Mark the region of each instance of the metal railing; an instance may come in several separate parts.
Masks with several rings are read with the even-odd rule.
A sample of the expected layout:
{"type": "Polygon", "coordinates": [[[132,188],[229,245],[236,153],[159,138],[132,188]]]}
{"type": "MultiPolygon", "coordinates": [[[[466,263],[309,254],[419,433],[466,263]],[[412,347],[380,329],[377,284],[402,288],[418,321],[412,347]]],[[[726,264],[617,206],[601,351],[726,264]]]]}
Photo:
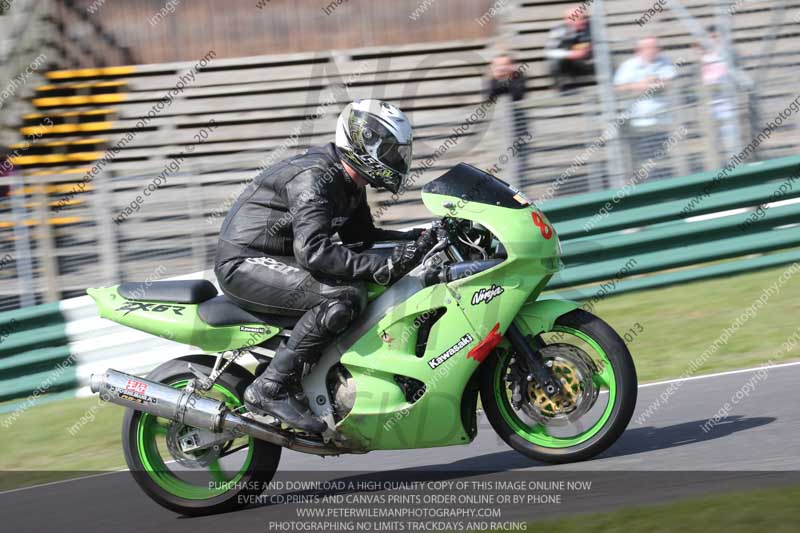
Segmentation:
{"type": "Polygon", "coordinates": [[[26,73],[26,69],[36,60],[43,57],[49,64],[53,64],[52,57],[48,61],[47,54],[43,54],[41,44],[46,36],[41,22],[49,7],[46,0],[16,0],[6,13],[0,17],[0,80],[0,144],[13,142],[17,137],[14,127],[21,113],[29,109],[29,105],[23,98],[27,95],[22,91],[16,91],[18,84],[14,80],[26,73]]]}

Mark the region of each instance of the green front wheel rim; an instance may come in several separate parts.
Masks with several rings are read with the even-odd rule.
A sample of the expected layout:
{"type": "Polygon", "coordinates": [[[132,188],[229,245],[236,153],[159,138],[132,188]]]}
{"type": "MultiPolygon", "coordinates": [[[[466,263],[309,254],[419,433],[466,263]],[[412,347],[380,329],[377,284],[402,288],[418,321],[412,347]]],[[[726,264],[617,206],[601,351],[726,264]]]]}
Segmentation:
{"type": "MultiPolygon", "coordinates": [[[[218,461],[209,464],[209,473],[213,480],[220,482],[205,487],[191,484],[175,476],[167,466],[158,450],[156,439],[163,430],[156,417],[147,413],[141,413],[137,423],[136,435],[137,453],[145,471],[158,486],[172,495],[189,500],[205,500],[219,496],[230,490],[238,484],[249,468],[253,458],[253,437],[249,438],[247,455],[242,466],[232,479],[228,480],[221,478],[218,461]]],[[[219,384],[214,384],[213,389],[223,395],[226,404],[230,408],[235,408],[242,405],[241,401],[230,391],[225,387],[219,384]]],[[[185,388],[189,381],[184,380],[170,385],[176,388],[185,388]]]]}
{"type": "Polygon", "coordinates": [[[571,437],[558,437],[549,435],[542,424],[531,426],[520,420],[512,408],[508,400],[503,373],[510,356],[509,352],[502,354],[497,364],[493,378],[493,386],[496,402],[501,415],[504,420],[517,435],[536,445],[547,448],[566,448],[579,445],[594,437],[608,422],[617,396],[616,381],[612,366],[603,348],[593,339],[582,331],[569,327],[556,325],[552,331],[570,334],[582,340],[592,347],[603,362],[603,369],[593,376],[595,384],[599,387],[608,389],[609,397],[608,402],[601,416],[590,428],[579,434],[571,437]]]}

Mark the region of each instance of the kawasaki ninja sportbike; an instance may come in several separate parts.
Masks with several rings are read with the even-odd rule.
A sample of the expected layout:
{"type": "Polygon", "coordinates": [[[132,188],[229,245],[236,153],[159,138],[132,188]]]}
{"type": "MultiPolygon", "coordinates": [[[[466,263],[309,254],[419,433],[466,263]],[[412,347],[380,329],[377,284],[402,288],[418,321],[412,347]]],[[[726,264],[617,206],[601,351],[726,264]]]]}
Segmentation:
{"type": "Polygon", "coordinates": [[[309,435],[284,427],[278,420],[249,413],[241,400],[254,375],[236,361],[249,353],[260,363],[257,373],[269,364],[274,348],[289,334],[296,318],[253,314],[232,304],[207,281],[172,281],[123,285],[89,290],[104,318],[197,348],[206,353],[173,359],[141,378],[110,369],[105,374],[92,376],[92,390],[108,401],[128,407],[123,424],[123,442],[128,465],[137,483],[158,503],[181,514],[206,514],[235,508],[262,490],[275,474],[283,447],[317,456],[467,444],[476,439],[478,395],[491,426],[508,445],[531,459],[552,463],[586,460],[608,448],[624,431],[634,410],[638,384],[631,356],[620,336],[606,323],[569,301],[537,299],[549,280],[561,267],[559,240],[547,218],[518,191],[489,174],[462,163],[424,187],[422,197],[427,208],[441,218],[432,224],[439,241],[417,268],[391,286],[370,286],[370,303],[358,321],[325,350],[319,362],[302,377],[302,388],[312,411],[329,425],[324,435],[309,435]]]}

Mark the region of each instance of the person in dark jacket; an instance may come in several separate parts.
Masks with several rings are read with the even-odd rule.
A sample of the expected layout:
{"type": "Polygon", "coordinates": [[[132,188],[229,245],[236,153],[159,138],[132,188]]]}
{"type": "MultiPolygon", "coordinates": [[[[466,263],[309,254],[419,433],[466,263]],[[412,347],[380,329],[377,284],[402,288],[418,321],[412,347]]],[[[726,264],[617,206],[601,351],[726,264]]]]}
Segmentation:
{"type": "Polygon", "coordinates": [[[516,102],[524,99],[526,88],[526,77],[523,71],[516,66],[510,55],[503,53],[492,60],[490,67],[490,76],[487,94],[488,99],[493,99],[503,95],[509,95],[512,101],[516,102]]]}
{"type": "Polygon", "coordinates": [[[587,75],[594,75],[594,67],[590,24],[587,18],[585,10],[581,5],[567,10],[563,24],[555,27],[550,31],[546,45],[546,56],[548,60],[549,70],[556,88],[562,92],[567,90],[577,77],[587,75]]]}
{"type": "Polygon", "coordinates": [[[435,244],[433,235],[421,230],[401,232],[376,228],[366,199],[366,184],[398,193],[410,168],[412,156],[412,126],[404,113],[393,105],[377,100],[360,100],[348,105],[339,116],[335,142],[311,148],[305,153],[275,164],[258,175],[232,206],[221,227],[215,269],[221,289],[235,304],[255,312],[301,316],[288,339],[280,345],[267,369],[247,388],[244,398],[248,408],[257,413],[272,415],[290,426],[311,433],[323,433],[327,425],[312,414],[298,384],[304,363],[316,364],[323,348],[355,321],[366,305],[366,280],[386,284],[407,274],[435,244]],[[346,245],[360,244],[363,249],[378,241],[399,241],[390,256],[354,250],[346,245]],[[333,240],[337,233],[341,242],[333,240]]]}
{"type": "Polygon", "coordinates": [[[490,77],[486,92],[486,99],[495,103],[499,97],[506,95],[511,99],[508,109],[510,128],[506,145],[513,149],[512,154],[516,164],[514,180],[521,180],[524,176],[528,165],[529,143],[532,137],[525,108],[521,104],[525,97],[527,79],[523,68],[517,66],[511,56],[505,52],[493,59],[490,65],[490,77]]]}

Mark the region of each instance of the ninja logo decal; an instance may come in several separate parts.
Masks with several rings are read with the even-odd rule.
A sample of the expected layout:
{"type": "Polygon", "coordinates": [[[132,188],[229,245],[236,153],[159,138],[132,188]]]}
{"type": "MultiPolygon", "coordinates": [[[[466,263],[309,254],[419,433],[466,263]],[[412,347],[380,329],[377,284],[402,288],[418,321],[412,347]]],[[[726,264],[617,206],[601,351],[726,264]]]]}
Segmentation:
{"type": "Polygon", "coordinates": [[[185,308],[185,306],[169,305],[150,303],[134,302],[128,301],[122,306],[116,309],[116,311],[125,311],[124,316],[125,316],[134,311],[145,311],[159,313],[163,313],[171,310],[175,315],[183,316],[182,312],[185,308]]]}
{"type": "Polygon", "coordinates": [[[483,288],[475,292],[473,295],[471,302],[472,305],[477,305],[481,303],[485,303],[487,304],[493,300],[496,297],[503,293],[504,291],[503,287],[494,284],[488,288],[483,288]]]}
{"type": "Polygon", "coordinates": [[[428,361],[428,365],[433,369],[435,369],[445,362],[450,358],[462,350],[474,340],[470,334],[464,334],[459,341],[450,348],[438,356],[428,361]]]}
{"type": "Polygon", "coordinates": [[[265,267],[283,274],[288,274],[294,272],[300,272],[299,268],[285,264],[270,257],[252,257],[246,259],[245,262],[248,263],[265,267]]]}

